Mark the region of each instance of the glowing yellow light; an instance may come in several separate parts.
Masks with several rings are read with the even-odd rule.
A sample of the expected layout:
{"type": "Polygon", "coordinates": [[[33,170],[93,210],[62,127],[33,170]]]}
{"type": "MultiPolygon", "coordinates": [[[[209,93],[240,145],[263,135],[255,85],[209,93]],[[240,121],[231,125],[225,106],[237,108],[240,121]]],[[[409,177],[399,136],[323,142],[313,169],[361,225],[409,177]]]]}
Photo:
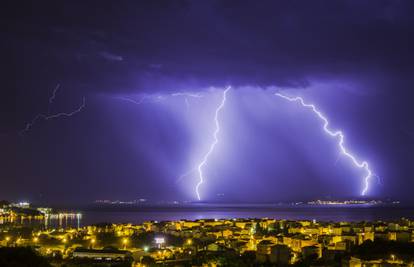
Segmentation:
{"type": "Polygon", "coordinates": [[[6,241],[10,241],[10,237],[6,237],[6,241]]]}
{"type": "Polygon", "coordinates": [[[192,240],[190,239],[188,239],[187,242],[188,245],[191,245],[192,244],[192,240]]]}
{"type": "Polygon", "coordinates": [[[34,237],[33,240],[36,244],[39,240],[37,237],[34,237]]]}
{"type": "Polygon", "coordinates": [[[123,244],[127,244],[128,243],[128,239],[124,238],[122,241],[123,244]]]}
{"type": "Polygon", "coordinates": [[[96,242],[96,240],[95,239],[91,239],[91,242],[92,244],[96,242]]]}
{"type": "Polygon", "coordinates": [[[65,238],[61,241],[64,243],[68,242],[67,241],[67,239],[65,238]]]}

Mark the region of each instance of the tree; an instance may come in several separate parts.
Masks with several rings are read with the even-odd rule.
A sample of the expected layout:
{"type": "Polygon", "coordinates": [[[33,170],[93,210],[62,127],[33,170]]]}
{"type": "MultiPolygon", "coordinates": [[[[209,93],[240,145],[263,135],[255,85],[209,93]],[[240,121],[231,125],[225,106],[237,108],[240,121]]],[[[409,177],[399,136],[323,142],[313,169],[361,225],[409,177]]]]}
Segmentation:
{"type": "Polygon", "coordinates": [[[46,258],[42,257],[29,247],[4,247],[0,249],[0,266],[8,266],[31,267],[49,267],[51,266],[48,262],[46,258]]]}
{"type": "Polygon", "coordinates": [[[1,207],[7,206],[11,203],[5,200],[0,200],[0,207],[1,207]]]}
{"type": "Polygon", "coordinates": [[[154,266],[156,264],[155,259],[149,256],[143,256],[141,260],[141,263],[146,266],[154,266]]]}
{"type": "Polygon", "coordinates": [[[106,246],[116,246],[119,242],[119,238],[112,232],[101,232],[96,235],[97,243],[98,241],[100,245],[105,247],[106,246]]]}

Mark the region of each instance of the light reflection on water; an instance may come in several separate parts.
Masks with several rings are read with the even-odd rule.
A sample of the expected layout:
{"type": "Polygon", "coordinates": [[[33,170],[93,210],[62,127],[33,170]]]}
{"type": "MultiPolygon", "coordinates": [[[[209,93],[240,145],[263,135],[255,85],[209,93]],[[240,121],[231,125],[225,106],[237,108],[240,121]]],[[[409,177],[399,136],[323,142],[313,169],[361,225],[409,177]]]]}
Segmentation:
{"type": "MultiPolygon", "coordinates": [[[[252,208],[246,207],[242,208],[238,207],[232,208],[220,207],[198,208],[177,208],[146,208],[142,210],[125,211],[113,210],[86,210],[82,211],[82,215],[62,216],[49,216],[43,220],[25,219],[15,223],[21,223],[25,225],[37,225],[43,228],[55,228],[80,227],[104,222],[109,223],[126,223],[139,224],[145,221],[191,220],[204,219],[222,219],[245,218],[268,218],[292,220],[304,220],[331,221],[374,221],[378,220],[387,221],[396,221],[402,218],[414,219],[414,208],[390,207],[328,207],[324,208],[316,207],[282,208],[252,208]]],[[[0,219],[0,224],[4,223],[0,219]]]]}
{"type": "Polygon", "coordinates": [[[42,218],[26,217],[21,216],[5,217],[0,217],[0,224],[7,224],[12,225],[17,224],[25,226],[34,226],[37,228],[46,229],[65,228],[74,227],[78,228],[81,227],[82,213],[68,213],[70,214],[62,213],[58,214],[54,214],[46,215],[42,218]]]}

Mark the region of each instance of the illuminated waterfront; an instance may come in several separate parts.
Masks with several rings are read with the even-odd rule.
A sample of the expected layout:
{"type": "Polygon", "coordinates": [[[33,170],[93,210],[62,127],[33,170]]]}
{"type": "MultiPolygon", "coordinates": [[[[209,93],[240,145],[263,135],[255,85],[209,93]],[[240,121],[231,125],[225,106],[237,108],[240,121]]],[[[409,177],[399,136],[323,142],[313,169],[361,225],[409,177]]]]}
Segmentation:
{"type": "Polygon", "coordinates": [[[367,203],[349,204],[330,202],[326,205],[302,204],[300,202],[286,205],[262,204],[228,204],[194,203],[166,205],[104,204],[93,205],[75,212],[57,212],[50,208],[36,208],[27,203],[10,203],[3,206],[0,222],[0,246],[21,248],[26,247],[33,248],[52,263],[64,262],[72,265],[81,260],[90,263],[98,263],[103,259],[110,262],[122,262],[130,266],[139,266],[169,263],[174,264],[182,263],[199,266],[206,264],[213,266],[219,265],[222,260],[234,261],[252,266],[263,263],[282,264],[300,264],[317,260],[327,263],[338,262],[340,258],[348,266],[360,266],[357,264],[370,264],[378,261],[384,264],[413,264],[412,255],[401,251],[390,258],[389,252],[383,252],[373,261],[360,254],[359,250],[368,249],[372,244],[392,250],[396,242],[408,250],[414,245],[414,208],[401,206],[396,204],[379,206],[367,203]]]}
{"type": "Polygon", "coordinates": [[[35,217],[11,216],[0,216],[0,224],[18,224],[28,226],[36,226],[40,227],[44,229],[54,228],[81,227],[82,213],[59,213],[57,214],[53,214],[35,217]]]}

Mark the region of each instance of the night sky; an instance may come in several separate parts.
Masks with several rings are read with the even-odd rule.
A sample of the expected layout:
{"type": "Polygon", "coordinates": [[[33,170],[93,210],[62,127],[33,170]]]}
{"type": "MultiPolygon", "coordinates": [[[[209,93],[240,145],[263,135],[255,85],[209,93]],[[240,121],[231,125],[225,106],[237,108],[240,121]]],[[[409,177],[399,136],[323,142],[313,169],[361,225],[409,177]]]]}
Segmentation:
{"type": "Polygon", "coordinates": [[[361,160],[366,160],[377,177],[372,179],[368,197],[377,198],[389,197],[413,202],[414,170],[414,1],[308,1],[5,1],[1,8],[1,62],[2,84],[0,136],[1,140],[0,199],[19,200],[47,203],[88,203],[98,199],[196,200],[194,188],[198,180],[198,174],[190,171],[198,164],[213,140],[214,114],[226,86],[232,86],[220,115],[219,141],[204,170],[206,181],[201,188],[203,200],[256,202],[330,198],[359,197],[364,173],[339,154],[336,141],[323,133],[321,122],[307,110],[274,95],[277,91],[290,96],[300,96],[317,106],[329,119],[333,128],[345,132],[347,147],[361,160]],[[70,113],[80,107],[84,96],[86,100],[85,108],[72,116],[37,120],[28,131],[18,134],[38,114],[70,113]],[[49,104],[53,90],[58,86],[56,94],[49,104]],[[176,95],[184,92],[193,96],[176,95]],[[191,172],[181,179],[179,175],[191,172]]]}

